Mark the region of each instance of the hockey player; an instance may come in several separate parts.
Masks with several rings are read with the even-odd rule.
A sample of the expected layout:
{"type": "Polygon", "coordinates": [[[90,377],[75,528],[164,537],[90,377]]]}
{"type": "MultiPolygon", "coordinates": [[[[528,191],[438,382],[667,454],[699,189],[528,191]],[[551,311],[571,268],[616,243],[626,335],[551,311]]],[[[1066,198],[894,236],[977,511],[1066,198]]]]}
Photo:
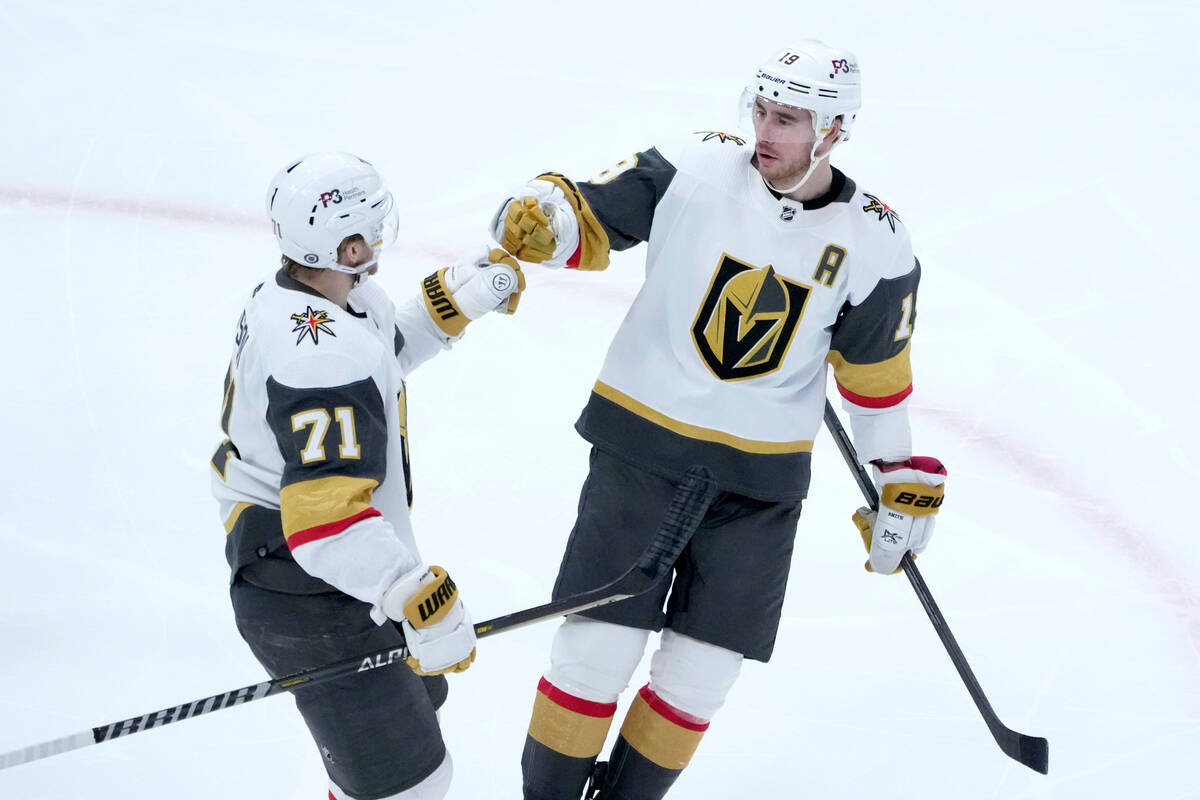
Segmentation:
{"type": "Polygon", "coordinates": [[[408,646],[411,668],[372,669],[298,691],[294,697],[329,772],[329,800],[435,800],[446,795],[452,769],[435,712],[448,694],[444,673],[465,670],[475,656],[475,632],[455,585],[442,567],[427,566],[415,544],[409,513],[412,495],[407,437],[405,379],[412,369],[458,339],[469,322],[492,310],[512,313],[524,282],[515,260],[495,249],[426,277],[417,296],[396,308],[378,284],[365,278],[377,271],[377,252],[395,236],[397,215],[391,194],[373,165],[348,153],[308,155],[280,170],[268,187],[267,208],[284,266],[253,289],[238,322],[225,386],[221,422],[227,437],[213,456],[213,488],[227,532],[226,555],[232,568],[231,597],[239,632],[268,672],[277,677],[371,651],[408,646]]]}
{"type": "Polygon", "coordinates": [[[721,132],[701,132],[685,143],[640,151],[592,181],[577,183],[557,172],[540,175],[503,203],[491,229],[507,251],[528,262],[585,270],[605,269],[611,252],[648,242],[645,281],[613,340],[576,430],[593,445],[589,473],[553,592],[558,597],[603,585],[630,567],[649,542],[689,464],[706,465],[721,489],[676,566],[673,580],[642,596],[570,617],[559,628],[535,699],[522,759],[525,800],[577,799],[591,774],[589,795],[611,800],[661,798],[684,769],[747,658],[767,662],[774,646],[798,518],[809,482],[811,448],[823,418],[827,364],[831,364],[861,459],[873,467],[886,513],[856,512],[874,572],[893,573],[905,551],[920,552],[928,541],[946,473],[936,458],[913,458],[906,402],[912,390],[909,357],[920,271],[905,227],[894,210],[829,164],[830,152],[849,137],[860,105],[860,68],[854,55],[811,40],[779,52],[757,70],[742,96],[742,112],[754,141],[721,132]],[[649,680],[634,697],[606,766],[593,770],[622,693],[642,656],[650,631],[662,629],[649,680]]]}

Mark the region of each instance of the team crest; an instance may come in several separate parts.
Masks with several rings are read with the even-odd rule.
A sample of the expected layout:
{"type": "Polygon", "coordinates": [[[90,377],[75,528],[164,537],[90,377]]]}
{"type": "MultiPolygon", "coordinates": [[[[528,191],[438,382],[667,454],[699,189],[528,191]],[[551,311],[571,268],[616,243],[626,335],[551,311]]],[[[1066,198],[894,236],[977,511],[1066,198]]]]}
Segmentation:
{"type": "Polygon", "coordinates": [[[310,337],[314,344],[319,344],[318,333],[324,333],[336,338],[336,336],[328,326],[333,322],[324,310],[314,310],[308,305],[304,313],[291,315],[290,319],[297,324],[291,332],[299,334],[296,341],[297,346],[303,341],[306,336],[310,337]]]}
{"type": "Polygon", "coordinates": [[[896,231],[896,222],[900,221],[898,216],[895,211],[876,197],[870,194],[864,193],[864,196],[871,202],[863,207],[863,211],[868,213],[873,212],[877,213],[880,221],[887,221],[893,233],[896,231]]]}
{"type": "Polygon", "coordinates": [[[739,261],[724,253],[693,326],[693,339],[703,360],[717,378],[729,381],[746,379],[771,373],[779,368],[792,340],[810,293],[810,288],[779,276],[770,265],[760,268],[739,261]]]}
{"type": "Polygon", "coordinates": [[[711,131],[696,131],[695,135],[703,135],[702,143],[710,140],[715,139],[722,143],[729,141],[739,146],[745,145],[745,140],[741,137],[723,132],[711,131]]]}

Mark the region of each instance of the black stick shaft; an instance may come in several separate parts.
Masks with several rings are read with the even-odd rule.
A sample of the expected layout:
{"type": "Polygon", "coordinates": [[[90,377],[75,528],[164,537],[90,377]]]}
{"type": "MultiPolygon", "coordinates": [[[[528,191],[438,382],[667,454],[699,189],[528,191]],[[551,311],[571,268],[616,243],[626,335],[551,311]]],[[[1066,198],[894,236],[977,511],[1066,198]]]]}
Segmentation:
{"type": "MultiPolygon", "coordinates": [[[[699,525],[716,492],[711,473],[704,468],[692,467],[675,494],[670,507],[655,536],[636,564],[616,581],[601,587],[480,623],[475,626],[477,638],[482,638],[522,626],[624,599],[649,590],[667,575],[699,525]]],[[[371,652],[322,666],[102,726],[0,755],[0,770],[196,717],[288,691],[300,689],[355,673],[407,662],[408,651],[404,646],[371,652]]]]}
{"type": "MultiPolygon", "coordinates": [[[[997,743],[1006,754],[1038,772],[1046,774],[1048,770],[1048,743],[1046,739],[1017,733],[1003,725],[990,703],[944,618],[910,553],[906,552],[901,559],[901,566],[963,682],[997,743]]],[[[862,493],[872,509],[878,511],[879,497],[873,482],[859,461],[855,449],[831,404],[827,399],[825,407],[825,422],[841,454],[854,475],[862,493]]]]}

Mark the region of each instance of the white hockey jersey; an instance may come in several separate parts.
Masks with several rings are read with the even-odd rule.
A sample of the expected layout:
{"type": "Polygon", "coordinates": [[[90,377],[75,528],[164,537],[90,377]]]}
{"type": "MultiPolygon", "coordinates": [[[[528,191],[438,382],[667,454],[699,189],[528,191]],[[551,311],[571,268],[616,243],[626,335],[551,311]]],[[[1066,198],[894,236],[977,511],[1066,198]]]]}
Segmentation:
{"type": "Polygon", "coordinates": [[[752,163],[753,149],[736,136],[705,131],[677,147],[643,151],[594,181],[576,184],[555,172],[538,177],[561,190],[552,194],[563,213],[574,213],[580,244],[566,265],[588,270],[607,267],[609,251],[648,242],[645,282],[615,336],[577,429],[593,444],[653,471],[675,476],[695,462],[712,467],[724,488],[764,499],[803,498],[808,488],[811,446],[823,419],[827,363],[833,365],[862,460],[911,456],[906,400],[912,389],[908,350],[915,320],[919,266],[912,253],[909,234],[892,209],[835,169],[833,186],[824,197],[801,203],[771,192],[752,163]]]}
{"type": "Polygon", "coordinates": [[[376,622],[385,619],[377,607],[384,593],[399,576],[421,562],[410,523],[411,483],[407,445],[405,375],[452,341],[433,322],[420,295],[397,310],[378,284],[368,280],[351,290],[347,311],[281,270],[255,288],[239,320],[225,387],[221,423],[227,437],[214,454],[212,485],[229,538],[226,551],[233,572],[285,544],[304,571],[373,606],[376,622]],[[278,511],[274,526],[261,510],[278,511]]]}

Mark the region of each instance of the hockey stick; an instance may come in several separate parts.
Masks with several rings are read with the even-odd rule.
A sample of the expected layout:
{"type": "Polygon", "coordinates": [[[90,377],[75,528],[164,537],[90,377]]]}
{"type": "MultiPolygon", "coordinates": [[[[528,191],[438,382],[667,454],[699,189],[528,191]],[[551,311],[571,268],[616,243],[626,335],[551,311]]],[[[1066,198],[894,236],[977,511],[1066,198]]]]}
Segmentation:
{"type": "MultiPolygon", "coordinates": [[[[582,611],[635,596],[650,590],[667,575],[699,525],[716,492],[712,474],[704,467],[691,467],[672,498],[671,504],[653,539],[636,563],[622,576],[603,586],[480,623],[475,626],[476,635],[480,638],[552,618],[582,611]]],[[[238,689],[116,722],[109,723],[72,735],[30,746],[0,755],[0,770],[126,736],[275,695],[287,691],[299,689],[367,670],[406,662],[408,650],[404,646],[372,652],[238,689]]]]}
{"type": "MultiPolygon", "coordinates": [[[[999,747],[1009,757],[1042,774],[1048,773],[1048,742],[1046,738],[1029,736],[1009,729],[998,718],[941,613],[910,553],[906,552],[901,560],[901,565],[961,678],[999,747]]],[[[879,504],[878,492],[860,462],[849,438],[828,399],[825,406],[825,423],[847,464],[853,472],[860,489],[872,509],[877,511],[879,504]]]]}

